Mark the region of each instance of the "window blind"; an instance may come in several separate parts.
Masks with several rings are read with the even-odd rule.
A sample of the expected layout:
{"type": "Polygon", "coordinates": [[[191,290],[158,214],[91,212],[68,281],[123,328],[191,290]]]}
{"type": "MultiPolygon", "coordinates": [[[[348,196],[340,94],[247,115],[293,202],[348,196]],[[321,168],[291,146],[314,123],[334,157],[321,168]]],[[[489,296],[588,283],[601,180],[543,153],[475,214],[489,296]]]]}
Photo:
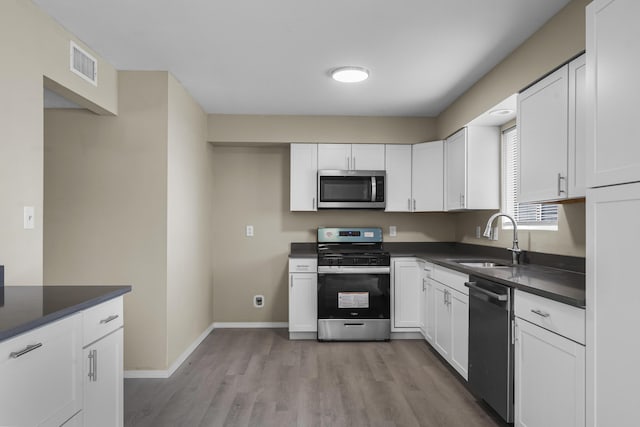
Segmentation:
{"type": "Polygon", "coordinates": [[[518,203],[518,143],[517,128],[514,127],[503,131],[503,164],[505,204],[505,211],[513,217],[519,225],[556,225],[558,217],[558,205],[552,204],[518,203]]]}

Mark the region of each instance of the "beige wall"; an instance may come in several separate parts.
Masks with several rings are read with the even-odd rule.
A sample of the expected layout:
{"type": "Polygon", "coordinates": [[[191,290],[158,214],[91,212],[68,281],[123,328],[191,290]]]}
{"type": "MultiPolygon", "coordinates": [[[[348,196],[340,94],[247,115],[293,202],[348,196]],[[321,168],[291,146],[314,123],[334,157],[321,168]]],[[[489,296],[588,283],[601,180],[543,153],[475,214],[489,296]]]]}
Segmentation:
{"type": "Polygon", "coordinates": [[[169,366],[212,322],[212,295],[211,250],[213,242],[211,236],[212,214],[212,146],[206,142],[206,114],[179,83],[169,74],[168,86],[167,217],[167,342],[169,366]]]}
{"type": "Polygon", "coordinates": [[[437,134],[440,139],[445,138],[490,108],[568,60],[585,50],[585,6],[592,0],[573,0],[527,40],[437,117],[437,134]]]}
{"type": "Polygon", "coordinates": [[[214,226],[213,238],[214,302],[214,321],[219,322],[287,322],[288,298],[287,258],[291,242],[315,242],[315,229],[319,226],[382,226],[387,233],[389,224],[398,226],[398,238],[384,236],[386,241],[451,241],[455,239],[455,222],[453,217],[443,213],[426,214],[392,213],[363,211],[289,212],[289,148],[286,144],[261,147],[236,147],[214,146],[214,177],[212,189],[215,201],[213,210],[214,226]],[[259,293],[265,296],[265,307],[260,309],[252,307],[252,296],[259,293]],[[245,226],[250,224],[255,226],[255,237],[244,237],[245,226]]]}
{"type": "Polygon", "coordinates": [[[256,144],[267,143],[303,142],[322,143],[391,143],[405,144],[436,140],[436,121],[432,118],[398,117],[315,116],[279,116],[257,115],[228,115],[210,114],[208,118],[208,140],[217,143],[252,143],[256,144]]]}
{"type": "Polygon", "coordinates": [[[130,369],[164,369],[167,365],[167,154],[168,74],[164,72],[121,72],[119,76],[119,117],[97,116],[84,110],[47,110],[45,116],[44,284],[131,284],[134,290],[125,297],[125,368],[130,369]]]}
{"type": "MultiPolygon", "coordinates": [[[[585,257],[585,202],[559,205],[558,231],[541,231],[519,230],[518,234],[519,240],[519,247],[524,250],[581,257],[585,257]]],[[[484,238],[475,238],[476,227],[480,226],[483,232],[487,221],[494,211],[483,211],[481,212],[473,212],[452,214],[456,217],[456,241],[472,244],[501,247],[507,248],[512,246],[513,233],[510,229],[500,230],[498,241],[491,241],[484,238]]]]}
{"type": "Polygon", "coordinates": [[[89,84],[68,70],[69,56],[69,39],[74,38],[28,0],[3,0],[0,4],[0,56],[2,63],[0,71],[0,162],[0,260],[5,266],[5,281],[9,284],[41,284],[43,277],[43,81],[43,76],[53,79],[76,93],[96,110],[113,113],[117,111],[116,77],[114,69],[96,55],[100,69],[100,83],[97,88],[89,84]],[[23,206],[35,206],[35,229],[23,230],[23,206]]]}

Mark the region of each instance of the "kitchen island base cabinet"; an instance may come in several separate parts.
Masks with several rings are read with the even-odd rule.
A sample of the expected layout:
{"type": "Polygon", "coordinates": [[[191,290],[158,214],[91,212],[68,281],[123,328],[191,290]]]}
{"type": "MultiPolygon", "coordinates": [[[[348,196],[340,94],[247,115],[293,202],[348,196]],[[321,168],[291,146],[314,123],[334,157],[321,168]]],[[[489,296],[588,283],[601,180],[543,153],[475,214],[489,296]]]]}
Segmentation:
{"type": "Polygon", "coordinates": [[[82,409],[82,315],[76,314],[7,340],[0,343],[0,426],[59,426],[69,420],[82,409]]]}
{"type": "Polygon", "coordinates": [[[516,317],[515,374],[515,427],[583,427],[585,423],[585,347],[578,343],[516,317]]]}
{"type": "Polygon", "coordinates": [[[82,414],[85,426],[98,427],[114,427],[123,425],[123,329],[120,328],[86,348],[83,353],[84,357],[84,401],[82,414]]]}

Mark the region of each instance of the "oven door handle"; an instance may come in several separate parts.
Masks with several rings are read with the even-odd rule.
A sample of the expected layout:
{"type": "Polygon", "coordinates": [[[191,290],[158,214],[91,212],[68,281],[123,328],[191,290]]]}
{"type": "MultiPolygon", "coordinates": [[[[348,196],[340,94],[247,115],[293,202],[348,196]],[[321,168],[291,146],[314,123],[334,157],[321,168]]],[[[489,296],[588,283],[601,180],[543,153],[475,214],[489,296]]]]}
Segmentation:
{"type": "Polygon", "coordinates": [[[318,266],[318,274],[390,274],[390,267],[368,267],[334,266],[318,266]]]}
{"type": "Polygon", "coordinates": [[[498,294],[496,293],[483,288],[477,285],[477,282],[465,282],[464,285],[470,289],[472,289],[484,294],[495,300],[502,301],[507,301],[508,299],[508,295],[504,294],[498,294]]]}

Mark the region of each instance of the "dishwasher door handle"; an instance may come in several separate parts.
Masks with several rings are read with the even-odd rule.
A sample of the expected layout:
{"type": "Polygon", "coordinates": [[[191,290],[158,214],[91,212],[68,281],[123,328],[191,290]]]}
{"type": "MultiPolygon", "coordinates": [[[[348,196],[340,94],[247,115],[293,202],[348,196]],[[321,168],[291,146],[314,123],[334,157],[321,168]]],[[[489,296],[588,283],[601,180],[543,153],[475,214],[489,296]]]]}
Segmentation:
{"type": "Polygon", "coordinates": [[[507,301],[508,299],[508,295],[504,294],[498,294],[478,286],[476,282],[465,282],[464,285],[469,288],[473,289],[486,295],[493,299],[500,301],[507,301]]]}

